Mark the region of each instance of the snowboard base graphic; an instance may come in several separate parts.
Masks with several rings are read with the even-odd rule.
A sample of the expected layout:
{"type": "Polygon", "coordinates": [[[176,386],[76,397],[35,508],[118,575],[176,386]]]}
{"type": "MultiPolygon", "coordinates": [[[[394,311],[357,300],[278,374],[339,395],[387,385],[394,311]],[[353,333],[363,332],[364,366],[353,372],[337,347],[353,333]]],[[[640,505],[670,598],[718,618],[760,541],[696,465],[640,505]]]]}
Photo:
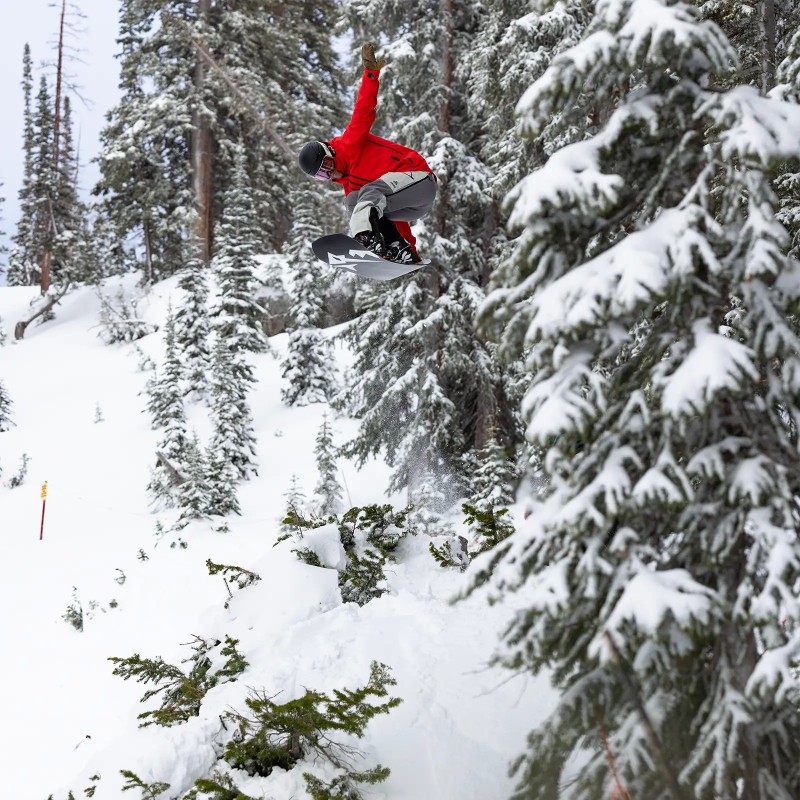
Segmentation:
{"type": "Polygon", "coordinates": [[[326,263],[372,280],[387,281],[415,271],[430,264],[430,259],[414,264],[402,264],[384,259],[361,246],[357,240],[343,234],[331,234],[315,240],[312,244],[312,249],[316,257],[326,263]]]}

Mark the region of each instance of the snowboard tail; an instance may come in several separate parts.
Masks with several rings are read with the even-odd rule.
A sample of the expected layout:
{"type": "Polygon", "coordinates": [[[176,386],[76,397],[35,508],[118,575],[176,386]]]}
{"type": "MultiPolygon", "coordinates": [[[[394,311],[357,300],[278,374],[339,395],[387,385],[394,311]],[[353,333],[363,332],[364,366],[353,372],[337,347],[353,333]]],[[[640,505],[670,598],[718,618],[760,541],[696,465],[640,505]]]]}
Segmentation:
{"type": "Polygon", "coordinates": [[[430,264],[430,260],[410,264],[395,262],[385,259],[366,249],[356,240],[344,234],[331,234],[315,240],[312,244],[312,249],[316,257],[322,261],[336,267],[375,281],[387,281],[415,271],[430,264]]]}

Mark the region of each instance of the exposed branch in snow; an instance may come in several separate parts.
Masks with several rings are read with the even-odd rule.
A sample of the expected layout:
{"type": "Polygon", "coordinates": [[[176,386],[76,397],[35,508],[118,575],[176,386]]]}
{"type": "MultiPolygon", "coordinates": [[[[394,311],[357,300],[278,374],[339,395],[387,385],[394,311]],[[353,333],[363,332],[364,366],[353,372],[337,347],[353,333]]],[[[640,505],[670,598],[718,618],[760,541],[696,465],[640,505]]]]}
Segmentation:
{"type": "Polygon", "coordinates": [[[157,451],[157,462],[161,464],[169,475],[170,481],[174,487],[180,486],[188,481],[189,477],[177,467],[171,463],[168,457],[161,451],[157,451]]]}
{"type": "Polygon", "coordinates": [[[44,297],[42,303],[24,319],[16,323],[14,331],[15,339],[20,340],[24,337],[27,327],[37,318],[45,314],[50,310],[62,299],[72,286],[71,282],[68,278],[61,289],[54,294],[44,297]]]}

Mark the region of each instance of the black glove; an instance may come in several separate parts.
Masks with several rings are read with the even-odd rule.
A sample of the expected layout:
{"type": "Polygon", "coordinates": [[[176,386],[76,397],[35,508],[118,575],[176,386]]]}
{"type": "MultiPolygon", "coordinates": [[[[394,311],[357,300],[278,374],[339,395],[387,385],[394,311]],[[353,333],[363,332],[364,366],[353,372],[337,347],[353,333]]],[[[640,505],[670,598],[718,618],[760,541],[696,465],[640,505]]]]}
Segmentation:
{"type": "Polygon", "coordinates": [[[362,45],[362,61],[365,69],[379,71],[386,63],[385,59],[376,60],[375,51],[375,44],[371,42],[368,42],[362,45]]]}

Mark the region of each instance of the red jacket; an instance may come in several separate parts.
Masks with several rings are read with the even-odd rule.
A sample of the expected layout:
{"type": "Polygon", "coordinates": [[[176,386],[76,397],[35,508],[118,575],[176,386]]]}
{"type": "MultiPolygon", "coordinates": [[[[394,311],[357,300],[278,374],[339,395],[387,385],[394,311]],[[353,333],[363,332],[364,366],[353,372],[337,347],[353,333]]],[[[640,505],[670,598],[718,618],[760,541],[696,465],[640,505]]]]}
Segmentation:
{"type": "MultiPolygon", "coordinates": [[[[332,139],[329,143],[335,152],[336,168],[343,173],[343,177],[335,182],[343,187],[346,195],[381,177],[388,172],[415,171],[433,172],[424,158],[414,150],[394,142],[375,136],[369,132],[375,120],[379,81],[379,71],[365,69],[351,118],[342,135],[332,139]]],[[[397,221],[396,225],[401,234],[413,245],[415,241],[411,235],[408,223],[397,221]]]]}

